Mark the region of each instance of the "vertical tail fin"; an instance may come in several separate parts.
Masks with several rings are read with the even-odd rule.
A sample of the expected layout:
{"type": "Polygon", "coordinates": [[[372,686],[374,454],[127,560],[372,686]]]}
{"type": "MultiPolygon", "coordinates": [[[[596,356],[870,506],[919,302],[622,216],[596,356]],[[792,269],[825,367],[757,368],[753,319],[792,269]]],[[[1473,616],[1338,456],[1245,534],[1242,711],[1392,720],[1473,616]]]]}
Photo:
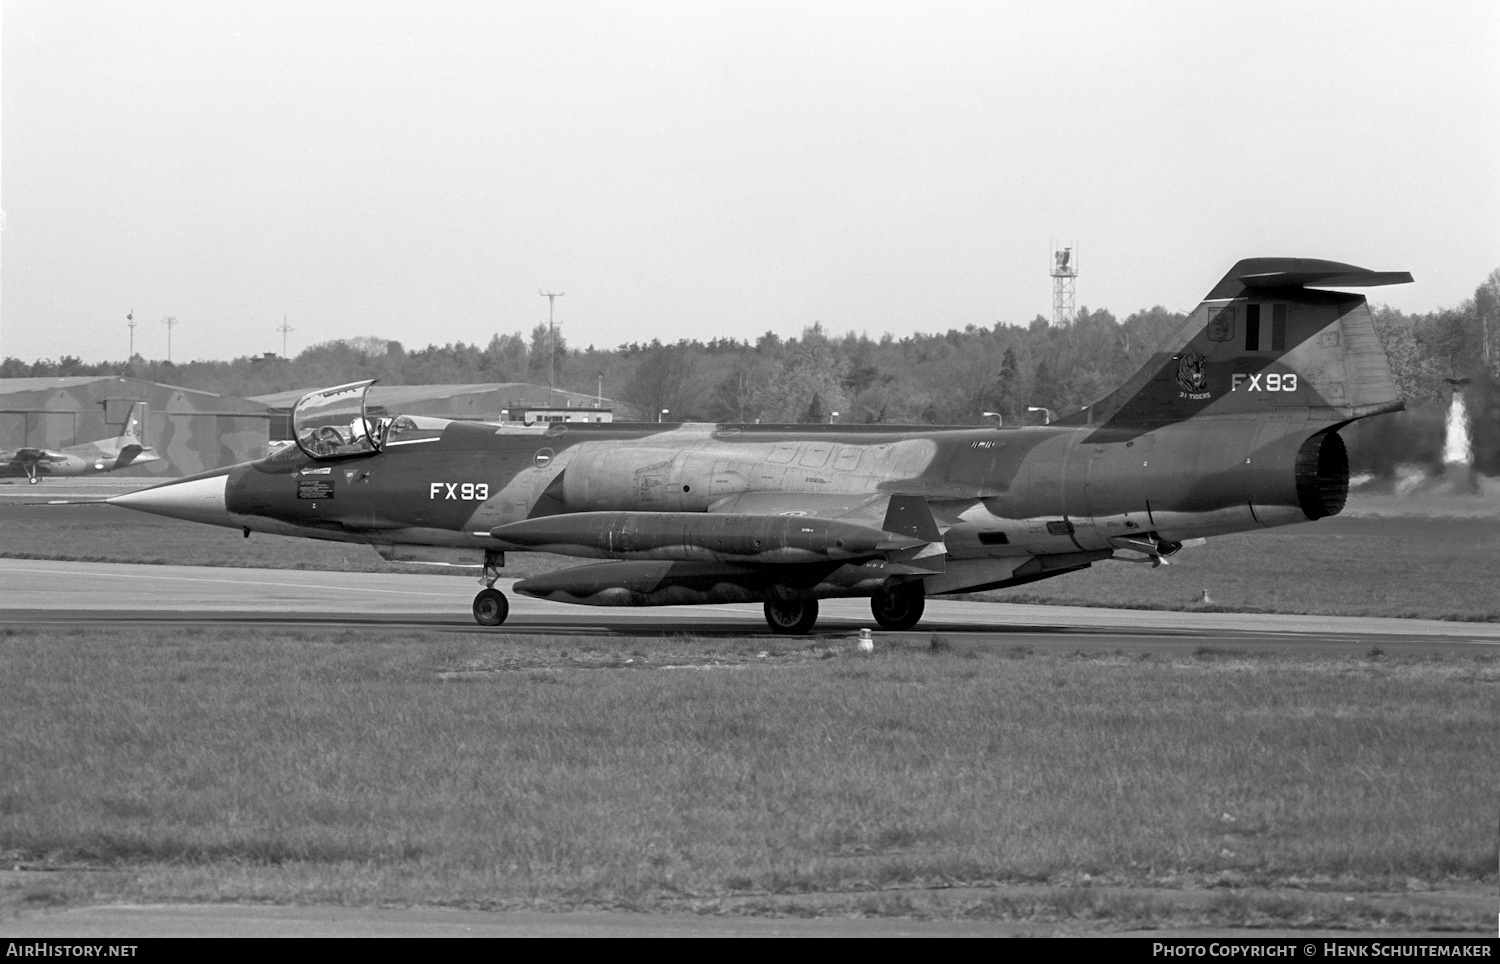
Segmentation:
{"type": "Polygon", "coordinates": [[[134,464],[156,461],[160,459],[153,447],[144,444],[141,437],[142,425],[145,403],[133,402],[127,412],[118,436],[91,444],[100,454],[114,457],[113,469],[122,469],[134,464]]]}
{"type": "Polygon", "coordinates": [[[140,421],[138,414],[141,407],[140,403],[133,401],[122,424],[118,439],[123,441],[140,439],[140,421]]]}
{"type": "Polygon", "coordinates": [[[1292,410],[1311,412],[1336,422],[1400,409],[1402,405],[1364,296],[1317,289],[1370,286],[1412,282],[1407,272],[1377,272],[1337,262],[1287,258],[1265,258],[1240,261],[1211,291],[1179,331],[1173,351],[1156,354],[1138,374],[1105,399],[1058,422],[1062,424],[1147,427],[1197,418],[1292,410]]]}

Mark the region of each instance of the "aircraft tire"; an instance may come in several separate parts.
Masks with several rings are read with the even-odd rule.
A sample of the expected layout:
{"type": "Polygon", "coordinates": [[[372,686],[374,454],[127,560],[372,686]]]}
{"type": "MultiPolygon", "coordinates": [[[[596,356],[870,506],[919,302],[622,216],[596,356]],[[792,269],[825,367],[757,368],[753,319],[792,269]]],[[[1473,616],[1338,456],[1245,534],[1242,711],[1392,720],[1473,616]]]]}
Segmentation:
{"type": "Polygon", "coordinates": [[[814,599],[787,602],[767,601],[764,605],[765,618],[772,631],[780,635],[805,635],[811,630],[818,617],[818,601],[814,599]]]}
{"type": "Polygon", "coordinates": [[[925,608],[925,596],[923,586],[919,580],[898,585],[888,590],[877,591],[871,598],[872,613],[878,625],[889,631],[905,631],[915,627],[923,615],[925,608]]]}
{"type": "Polygon", "coordinates": [[[487,588],[477,594],[473,603],[473,614],[477,623],[484,626],[500,626],[508,616],[508,601],[503,593],[493,588],[487,588]]]}

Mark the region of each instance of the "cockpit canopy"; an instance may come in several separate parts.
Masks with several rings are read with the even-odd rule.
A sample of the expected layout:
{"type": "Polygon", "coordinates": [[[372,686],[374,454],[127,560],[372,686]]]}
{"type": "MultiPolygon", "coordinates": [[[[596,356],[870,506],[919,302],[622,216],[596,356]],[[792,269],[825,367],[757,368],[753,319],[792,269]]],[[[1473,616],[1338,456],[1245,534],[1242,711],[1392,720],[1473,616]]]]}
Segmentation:
{"type": "MultiPolygon", "coordinates": [[[[368,392],[377,380],[372,379],[307,393],[293,407],[291,418],[295,445],[288,444],[269,455],[272,460],[291,460],[303,455],[321,462],[369,455],[384,451],[391,447],[439,440],[454,421],[448,418],[422,415],[390,415],[384,407],[369,400],[368,392]]],[[[567,428],[552,422],[544,429],[521,428],[503,422],[494,422],[497,433],[536,431],[549,436],[567,428]]]]}
{"type": "Polygon", "coordinates": [[[384,433],[390,420],[366,411],[366,395],[375,380],[371,379],[309,393],[298,401],[292,412],[293,433],[298,448],[309,457],[320,460],[330,460],[371,454],[381,450],[384,443],[384,433]]]}

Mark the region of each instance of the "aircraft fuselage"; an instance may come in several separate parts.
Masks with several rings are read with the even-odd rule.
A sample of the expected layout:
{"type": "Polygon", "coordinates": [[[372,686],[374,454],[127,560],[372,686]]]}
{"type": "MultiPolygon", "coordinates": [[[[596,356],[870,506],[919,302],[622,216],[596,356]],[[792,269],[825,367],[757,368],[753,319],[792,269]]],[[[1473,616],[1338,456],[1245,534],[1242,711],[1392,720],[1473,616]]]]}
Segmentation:
{"type": "Polygon", "coordinates": [[[813,508],[896,492],[923,496],[945,531],[946,555],[955,560],[1114,550],[1118,539],[1153,533],[1166,543],[1309,520],[1331,512],[1307,510],[1306,479],[1299,484],[1296,455],[1305,438],[1322,428],[1305,413],[1273,423],[1247,418],[1208,419],[1162,426],[1151,431],[1055,427],[985,429],[841,428],[836,426],[590,425],[558,431],[452,421],[431,442],[393,443],[380,452],[330,463],[315,461],[298,453],[231,468],[225,474],[221,524],[256,531],[384,545],[417,545],[516,551],[520,546],[490,535],[496,526],[572,513],[706,513],[732,499],[751,505],[762,495],[782,502],[804,496],[813,508]]]}

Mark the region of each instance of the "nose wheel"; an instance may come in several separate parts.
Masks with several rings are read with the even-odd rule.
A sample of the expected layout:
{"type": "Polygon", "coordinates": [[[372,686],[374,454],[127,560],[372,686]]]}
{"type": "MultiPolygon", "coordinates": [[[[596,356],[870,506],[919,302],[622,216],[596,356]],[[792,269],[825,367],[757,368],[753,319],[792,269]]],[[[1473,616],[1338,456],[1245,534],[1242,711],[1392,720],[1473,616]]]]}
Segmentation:
{"type": "Polygon", "coordinates": [[[507,598],[501,591],[488,587],[478,593],[473,602],[473,615],[478,624],[484,626],[499,626],[506,620],[509,607],[507,598]]]}

